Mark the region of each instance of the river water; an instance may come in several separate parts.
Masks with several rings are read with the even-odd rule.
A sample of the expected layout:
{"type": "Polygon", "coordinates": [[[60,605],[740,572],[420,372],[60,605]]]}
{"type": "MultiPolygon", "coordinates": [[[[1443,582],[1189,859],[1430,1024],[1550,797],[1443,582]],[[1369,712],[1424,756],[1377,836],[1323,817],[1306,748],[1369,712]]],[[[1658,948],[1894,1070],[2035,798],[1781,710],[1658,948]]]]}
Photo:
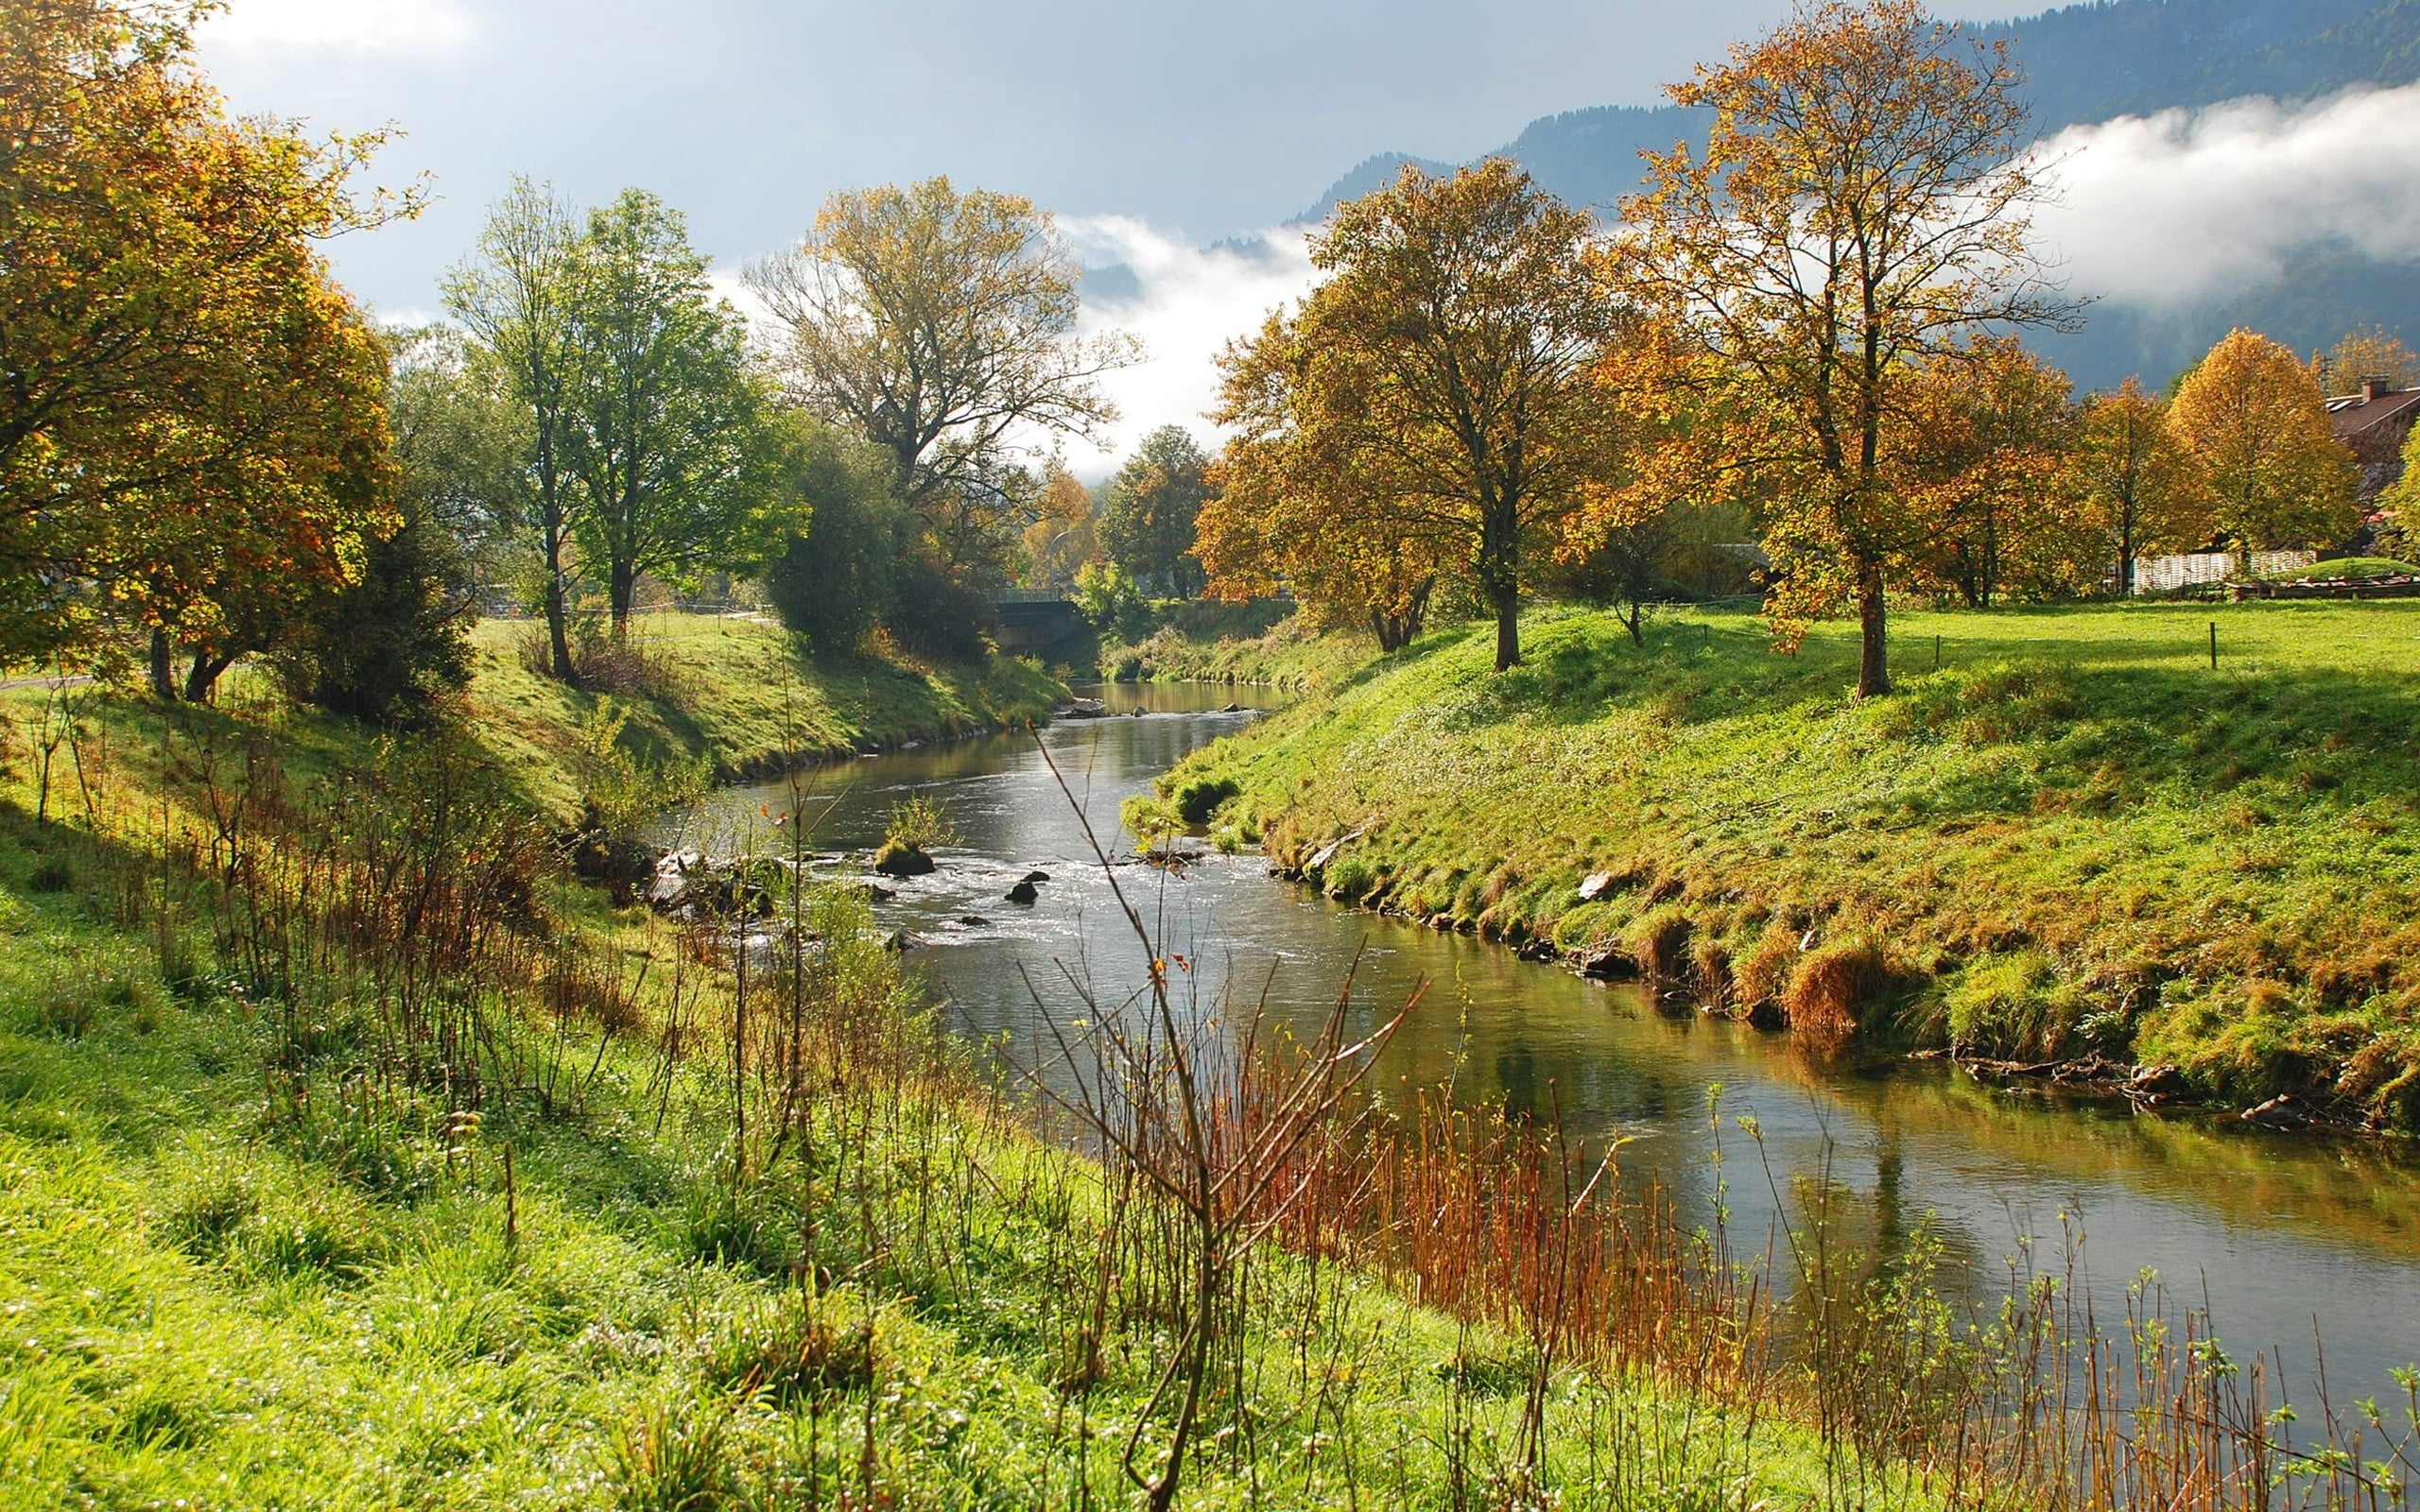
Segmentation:
{"type": "MultiPolygon", "coordinates": [[[[2390,1368],[2420,1360],[2420,1166],[2387,1146],[2266,1134],[2224,1119],[2133,1117],[2123,1108],[1987,1087],[1946,1066],[1810,1059],[1783,1036],[1690,1013],[1658,1012],[1638,988],[1593,983],[1498,947],[1341,908],[1272,876],[1261,856],[1210,857],[1178,873],[1124,862],[1113,873],[1207,1001],[1264,999],[1271,1017],[1315,1026],[1352,974],[1359,1026],[1374,1026],[1424,982],[1427,992],[1374,1070],[1381,1090],[1453,1085],[1457,1095],[1559,1116],[1576,1135],[1623,1138],[1622,1178],[1661,1184],[1699,1222],[1717,1202],[1708,1094],[1719,1085],[1725,1205],[1736,1248],[1758,1250],[1803,1177],[1825,1183],[1850,1232],[1882,1251],[1927,1222],[1979,1298],[2006,1286],[2012,1263],[2078,1271],[2107,1318],[2142,1271],[2157,1271],[2179,1305],[2206,1303],[2231,1354],[2282,1349],[2290,1391],[2305,1398],[2319,1336],[2336,1400],[2391,1394],[2390,1368]],[[1762,1143],[1741,1133],[1740,1116],[1753,1116],[1762,1143]]],[[[1118,718],[1061,722],[1042,734],[939,744],[717,794],[678,828],[715,850],[784,845],[772,821],[802,810],[815,850],[863,855],[880,841],[891,805],[917,793],[942,808],[959,833],[933,877],[905,881],[877,916],[921,941],[911,958],[959,1025],[1029,1066],[1046,1058],[1036,1015],[1082,1016],[1078,982],[1098,1002],[1119,1002],[1142,983],[1145,960],[1051,761],[1114,858],[1132,845],[1119,829],[1118,805],[1187,753],[1257,717],[1217,711],[1256,690],[1157,685],[1105,690],[1118,718]],[[1029,908],[1004,901],[1010,886],[1036,868],[1051,875],[1029,908]]]]}

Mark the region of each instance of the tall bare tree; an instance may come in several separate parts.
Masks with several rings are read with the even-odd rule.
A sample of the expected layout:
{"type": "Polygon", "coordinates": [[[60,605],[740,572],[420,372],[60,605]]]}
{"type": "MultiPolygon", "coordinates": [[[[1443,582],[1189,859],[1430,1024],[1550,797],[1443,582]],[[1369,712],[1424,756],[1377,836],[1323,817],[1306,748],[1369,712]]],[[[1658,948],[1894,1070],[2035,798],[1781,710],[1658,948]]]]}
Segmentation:
{"type": "Polygon", "coordinates": [[[1963,337],[1980,327],[2069,326],[2078,309],[2046,283],[2028,245],[2028,211],[2045,189],[2016,152],[2026,114],[2007,56],[1930,17],[1919,0],[1807,6],[1789,23],[1667,92],[1676,103],[1716,112],[1705,150],[1651,154],[1650,191],[1625,202],[1629,284],[1686,335],[1686,348],[1712,359],[1687,365],[1688,380],[1720,388],[1697,454],[1769,500],[1767,547],[1780,570],[1772,608],[1785,635],[1845,599],[1854,603],[1861,627],[1860,696],[1888,693],[1886,597],[1928,537],[1927,512],[1901,487],[1908,398],[1924,363],[1964,361],[1963,337]]]}

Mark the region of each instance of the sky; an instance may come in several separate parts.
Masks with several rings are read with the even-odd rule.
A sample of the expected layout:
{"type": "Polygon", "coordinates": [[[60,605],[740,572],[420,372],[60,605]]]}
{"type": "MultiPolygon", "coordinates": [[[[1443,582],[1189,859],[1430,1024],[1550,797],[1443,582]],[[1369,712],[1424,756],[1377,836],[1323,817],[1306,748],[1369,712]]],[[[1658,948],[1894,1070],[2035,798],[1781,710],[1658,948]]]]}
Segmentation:
{"type": "MultiPolygon", "coordinates": [[[[727,288],[743,264],[787,245],[834,190],[935,175],[1028,195],[1048,209],[1088,266],[1128,265],[1137,282],[1121,299],[1093,301],[1085,322],[1136,331],[1152,358],[1110,384],[1126,416],[1101,453],[1067,458],[1087,476],[1152,424],[1201,424],[1215,384],[1210,357],[1309,281],[1300,235],[1281,229],[1348,168],[1380,151],[1464,161],[1508,142],[1534,117],[1590,105],[1654,103],[1660,86],[1787,14],[1789,0],[236,0],[201,33],[202,61],[238,112],[297,118],[315,131],[400,129],[372,175],[389,187],[422,180],[433,198],[419,219],[341,238],[328,249],[340,280],[389,318],[435,314],[438,278],[470,245],[485,208],[517,173],[550,181],[573,203],[600,203],[627,184],[650,188],[683,210],[727,288]],[[1257,234],[1269,251],[1252,257],[1215,244],[1257,234]]],[[[2288,112],[2258,103],[2071,129],[2047,148],[2064,193],[2040,217],[2041,239],[2078,291],[2151,303],[2182,301],[2274,267],[2293,242],[2334,229],[2386,249],[2420,240],[2420,91],[2374,93],[2288,112]]],[[[1935,9],[1954,19],[1988,20],[2041,9],[1989,0],[1947,0],[1935,9]]]]}

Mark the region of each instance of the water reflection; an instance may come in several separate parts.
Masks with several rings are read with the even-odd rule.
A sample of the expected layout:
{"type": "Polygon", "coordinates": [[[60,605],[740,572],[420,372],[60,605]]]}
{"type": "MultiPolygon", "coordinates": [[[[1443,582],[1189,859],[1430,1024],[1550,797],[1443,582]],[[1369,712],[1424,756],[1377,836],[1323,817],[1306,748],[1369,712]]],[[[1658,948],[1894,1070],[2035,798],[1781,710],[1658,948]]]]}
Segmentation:
{"type": "Polygon", "coordinates": [[[1254,717],[1218,710],[1250,691],[1155,686],[1105,692],[1117,717],[1056,725],[1041,738],[987,738],[903,752],[718,796],[683,827],[711,845],[770,832],[769,817],[803,808],[819,851],[866,854],[894,802],[919,792],[943,806],[960,833],[934,877],[903,881],[880,918],[928,945],[913,957],[967,1032],[998,1039],[1027,1066],[1050,1058],[1039,1013],[1081,1016],[1075,982],[1101,1002],[1123,1000],[1144,983],[1144,961],[1112,893],[1111,875],[1189,971],[1188,995],[1239,1022],[1252,1004],[1308,1033],[1354,977],[1353,1033],[1367,1033],[1425,982],[1427,995],[1375,1068],[1379,1095],[1399,1099],[1450,1081],[1457,1096],[1562,1118],[1575,1135],[1624,1138],[1623,1179],[1662,1184],[1699,1223],[1714,1212],[1713,1144],[1721,1140],[1735,1242],[1755,1250],[1801,1177],[1838,1193],[1838,1213],[1861,1245],[1888,1251],[1928,1219],[1985,1293],[2029,1252],[2050,1264],[2070,1228],[2088,1233],[2083,1276],[2109,1303],[2146,1266],[2198,1300],[2204,1291],[2235,1344],[2307,1342],[2318,1323],[2340,1394],[2385,1389],[2388,1368],[2420,1357],[2420,1176],[2390,1148],[2280,1139],[2216,1121],[2161,1121],[1984,1086],[1947,1067],[1808,1060],[1782,1038],[1723,1021],[1659,1013],[1634,989],[1592,984],[1476,941],[1339,909],[1270,878],[1259,857],[1211,857],[1177,875],[1125,861],[1104,874],[1044,751],[1115,855],[1119,804],[1180,757],[1254,717]],[[1029,908],[1006,902],[1009,887],[1034,868],[1051,874],[1029,908]],[[1753,1115],[1761,1140],[1743,1134],[1738,1116],[1753,1115]]]}

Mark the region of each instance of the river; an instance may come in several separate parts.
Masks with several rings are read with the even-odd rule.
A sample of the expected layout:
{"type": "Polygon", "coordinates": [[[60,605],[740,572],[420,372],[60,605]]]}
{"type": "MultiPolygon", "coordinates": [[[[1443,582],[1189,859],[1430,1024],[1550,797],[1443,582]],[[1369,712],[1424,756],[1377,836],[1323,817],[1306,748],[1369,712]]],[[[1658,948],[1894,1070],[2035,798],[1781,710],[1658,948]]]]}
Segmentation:
{"type": "MultiPolygon", "coordinates": [[[[2142,1271],[2157,1270],[2180,1303],[2207,1304],[2232,1354],[2282,1348],[2292,1395],[2306,1398],[2316,1329],[2337,1401],[2394,1392],[2390,1368],[2420,1360],[2420,1170],[2397,1148],[2268,1134],[2218,1117],[2134,1117],[2124,1108],[1992,1088],[1946,1066],[1806,1057],[1784,1036],[1691,1013],[1658,1012],[1639,988],[1593,983],[1495,946],[1339,907],[1270,875],[1264,857],[1214,855],[1180,873],[1125,864],[1115,874],[1210,1002],[1228,985],[1280,1018],[1317,1023],[1357,960],[1357,1019],[1375,1024],[1424,981],[1428,992],[1374,1071],[1381,1089],[1454,1084],[1458,1095],[1559,1113],[1577,1135],[1624,1137],[1623,1178],[1661,1183],[1700,1222],[1715,1202],[1708,1097],[1719,1084],[1729,1219],[1737,1247],[1757,1249],[1798,1177],[1825,1179],[1869,1246],[1885,1249],[1927,1219],[1979,1297],[2005,1284],[2013,1262],[2062,1269],[2072,1252],[2105,1317],[2142,1271]],[[1739,1116],[1753,1114],[1762,1143],[1742,1135],[1739,1116]]],[[[1070,975],[1111,1003],[1141,982],[1145,960],[1043,752],[1046,747],[1113,856],[1125,848],[1118,805],[1187,753],[1257,717],[1219,707],[1269,699],[1254,690],[1158,685],[1104,690],[1118,718],[1058,723],[1040,737],[987,737],[889,754],[715,796],[679,829],[718,851],[771,841],[773,818],[803,809],[817,851],[865,853],[880,841],[890,806],[914,792],[942,806],[959,833],[935,876],[903,882],[878,917],[921,940],[911,957],[961,1028],[1037,1061],[1036,1013],[1081,1014],[1070,975]],[[1051,874],[1029,908],[1005,902],[1008,888],[1033,868],[1051,874]]]]}

